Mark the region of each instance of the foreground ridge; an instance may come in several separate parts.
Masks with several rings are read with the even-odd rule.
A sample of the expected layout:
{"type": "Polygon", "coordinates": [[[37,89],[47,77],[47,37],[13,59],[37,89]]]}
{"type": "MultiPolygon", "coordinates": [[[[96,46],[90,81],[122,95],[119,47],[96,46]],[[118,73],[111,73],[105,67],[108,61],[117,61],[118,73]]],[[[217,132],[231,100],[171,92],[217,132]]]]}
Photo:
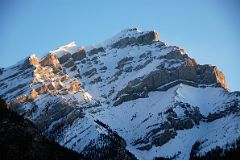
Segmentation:
{"type": "Polygon", "coordinates": [[[82,160],[84,159],[82,155],[60,146],[56,143],[51,141],[43,136],[41,134],[35,126],[28,120],[27,120],[8,109],[8,107],[2,99],[0,99],[0,124],[1,128],[0,135],[0,152],[2,160],[24,160],[37,159],[42,160],[65,159],[82,160]]]}

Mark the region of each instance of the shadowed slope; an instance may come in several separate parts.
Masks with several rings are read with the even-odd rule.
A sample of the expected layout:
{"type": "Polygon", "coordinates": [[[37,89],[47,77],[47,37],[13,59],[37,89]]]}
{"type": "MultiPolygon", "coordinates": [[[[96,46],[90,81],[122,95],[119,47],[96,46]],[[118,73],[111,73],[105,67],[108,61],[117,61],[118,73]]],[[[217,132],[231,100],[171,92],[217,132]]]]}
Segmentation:
{"type": "Polygon", "coordinates": [[[81,160],[85,158],[80,154],[60,146],[58,144],[47,139],[39,133],[38,129],[29,121],[18,115],[14,112],[10,111],[4,101],[0,98],[0,150],[1,160],[5,159],[12,160],[32,160],[30,159],[39,160],[56,160],[64,159],[81,160]]]}

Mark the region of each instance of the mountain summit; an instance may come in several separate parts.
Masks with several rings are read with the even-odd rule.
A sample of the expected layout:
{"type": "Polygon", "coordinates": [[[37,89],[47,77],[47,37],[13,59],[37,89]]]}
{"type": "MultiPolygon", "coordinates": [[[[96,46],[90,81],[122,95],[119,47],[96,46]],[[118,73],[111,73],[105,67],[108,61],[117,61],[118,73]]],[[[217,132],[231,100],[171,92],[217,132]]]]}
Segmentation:
{"type": "Polygon", "coordinates": [[[194,59],[189,57],[182,48],[168,45],[160,40],[157,31],[141,31],[136,28],[131,28],[122,31],[118,34],[102,43],[89,47],[77,46],[74,42],[51,51],[45,56],[40,58],[35,55],[30,56],[8,68],[1,69],[0,76],[0,96],[10,105],[12,110],[30,120],[47,136],[65,147],[84,154],[87,159],[155,159],[159,158],[180,159],[192,159],[217,158],[236,154],[240,148],[239,128],[240,122],[240,92],[229,92],[223,73],[215,66],[198,64],[194,59]]]}

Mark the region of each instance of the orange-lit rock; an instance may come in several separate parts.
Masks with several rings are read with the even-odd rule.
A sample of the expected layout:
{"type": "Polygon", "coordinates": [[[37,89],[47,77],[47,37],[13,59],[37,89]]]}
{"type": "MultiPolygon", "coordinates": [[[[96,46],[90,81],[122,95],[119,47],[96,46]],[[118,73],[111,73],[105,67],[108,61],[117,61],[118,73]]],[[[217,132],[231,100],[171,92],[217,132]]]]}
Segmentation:
{"type": "Polygon", "coordinates": [[[80,89],[80,84],[79,80],[75,80],[73,81],[72,81],[68,90],[73,93],[75,93],[79,91],[80,89]]]}
{"type": "Polygon", "coordinates": [[[54,68],[52,69],[56,69],[60,67],[60,64],[56,55],[57,54],[51,53],[48,54],[48,55],[41,60],[40,64],[43,66],[50,66],[54,68]]]}
{"type": "Polygon", "coordinates": [[[34,88],[28,98],[29,99],[36,99],[38,95],[38,94],[35,90],[34,88]]]}

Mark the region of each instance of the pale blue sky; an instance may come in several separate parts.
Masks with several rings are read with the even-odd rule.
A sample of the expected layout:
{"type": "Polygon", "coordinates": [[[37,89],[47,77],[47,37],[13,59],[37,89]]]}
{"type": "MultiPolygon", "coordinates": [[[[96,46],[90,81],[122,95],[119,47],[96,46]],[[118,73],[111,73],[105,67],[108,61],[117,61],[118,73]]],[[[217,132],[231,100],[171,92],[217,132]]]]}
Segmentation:
{"type": "Polygon", "coordinates": [[[143,0],[84,0],[0,0],[0,67],[6,67],[11,65],[33,53],[41,56],[54,49],[69,42],[74,41],[79,45],[89,45],[97,43],[109,38],[124,29],[130,27],[136,27],[142,30],[151,30],[155,29],[159,34],[160,40],[165,42],[170,45],[175,45],[184,48],[188,54],[202,64],[212,64],[217,66],[225,74],[228,85],[231,90],[240,90],[240,55],[239,51],[240,43],[240,2],[237,0],[143,0]]]}

